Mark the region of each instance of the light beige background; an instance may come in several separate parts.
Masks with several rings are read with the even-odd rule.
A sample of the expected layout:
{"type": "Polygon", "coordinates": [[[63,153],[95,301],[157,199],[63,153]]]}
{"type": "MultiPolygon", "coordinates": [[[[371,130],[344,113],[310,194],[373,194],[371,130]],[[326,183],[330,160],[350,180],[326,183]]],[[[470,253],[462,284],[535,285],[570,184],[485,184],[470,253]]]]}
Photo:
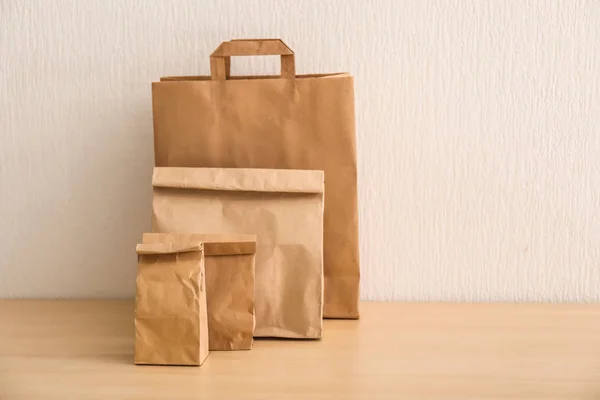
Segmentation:
{"type": "MultiPolygon", "coordinates": [[[[282,37],[296,51],[298,72],[350,71],[356,76],[363,280],[363,299],[433,300],[600,301],[600,4],[595,1],[374,0],[370,1],[72,0],[0,1],[0,297],[99,297],[128,296],[134,293],[135,244],[150,226],[152,139],[150,82],[162,75],[208,73],[208,54],[223,40],[238,37],[282,37]]],[[[234,59],[234,72],[275,72],[277,59],[234,59]]]]}

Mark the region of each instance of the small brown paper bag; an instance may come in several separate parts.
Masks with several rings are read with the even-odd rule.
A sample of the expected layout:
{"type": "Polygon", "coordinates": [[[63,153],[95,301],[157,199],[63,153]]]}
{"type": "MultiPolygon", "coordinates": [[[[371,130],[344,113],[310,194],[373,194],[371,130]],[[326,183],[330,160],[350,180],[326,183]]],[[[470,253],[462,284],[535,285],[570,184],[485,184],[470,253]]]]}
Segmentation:
{"type": "Polygon", "coordinates": [[[153,232],[244,234],[257,234],[255,284],[255,311],[256,321],[254,337],[320,338],[322,333],[323,299],[323,204],[324,176],[323,171],[202,168],[155,168],[153,178],[153,232]]]}
{"type": "Polygon", "coordinates": [[[136,250],[138,254],[138,267],[135,315],[135,364],[176,365],[201,365],[207,357],[209,351],[203,247],[201,243],[179,245],[170,243],[138,244],[136,250]]]}
{"type": "Polygon", "coordinates": [[[254,278],[256,243],[256,235],[179,234],[171,233],[144,233],[143,238],[143,243],[175,243],[182,244],[204,242],[204,247],[209,337],[209,350],[213,351],[226,350],[248,350],[252,348],[255,322],[254,315],[254,278]]]}

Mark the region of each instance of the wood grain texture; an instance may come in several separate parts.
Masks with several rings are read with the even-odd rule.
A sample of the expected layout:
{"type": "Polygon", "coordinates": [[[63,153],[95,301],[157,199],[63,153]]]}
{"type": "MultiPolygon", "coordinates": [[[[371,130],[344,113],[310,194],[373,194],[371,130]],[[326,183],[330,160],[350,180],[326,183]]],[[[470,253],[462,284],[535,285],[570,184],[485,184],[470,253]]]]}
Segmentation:
{"type": "Polygon", "coordinates": [[[479,305],[363,303],[360,321],[325,320],[325,337],[320,341],[257,340],[253,350],[236,352],[212,352],[202,368],[133,366],[133,303],[128,301],[28,301],[6,300],[0,302],[0,399],[104,399],[108,398],[181,399],[201,398],[220,399],[462,399],[599,399],[600,390],[600,306],[534,305],[479,305]]]}
{"type": "MultiPolygon", "coordinates": [[[[594,0],[369,0],[243,0],[126,0],[44,1],[0,0],[0,224],[4,233],[0,241],[0,297],[132,297],[135,285],[135,244],[150,227],[151,179],[153,160],[150,82],[162,76],[209,74],[209,55],[222,41],[237,38],[281,37],[294,51],[297,73],[348,71],[355,76],[358,147],[360,223],[363,299],[379,300],[600,302],[600,53],[600,8],[594,0]]],[[[232,57],[232,74],[278,73],[280,57],[232,57]]]]}

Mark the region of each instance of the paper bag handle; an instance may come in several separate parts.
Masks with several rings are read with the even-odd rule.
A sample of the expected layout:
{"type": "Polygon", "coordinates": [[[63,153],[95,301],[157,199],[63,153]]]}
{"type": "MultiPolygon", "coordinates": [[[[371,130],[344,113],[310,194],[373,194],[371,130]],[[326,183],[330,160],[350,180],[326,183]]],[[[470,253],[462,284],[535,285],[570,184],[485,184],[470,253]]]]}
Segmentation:
{"type": "Polygon", "coordinates": [[[295,75],[295,60],[293,51],[280,39],[239,39],[224,42],[210,55],[211,80],[226,80],[230,75],[230,60],[231,56],[250,56],[281,55],[281,77],[289,79],[294,79],[295,75]]]}

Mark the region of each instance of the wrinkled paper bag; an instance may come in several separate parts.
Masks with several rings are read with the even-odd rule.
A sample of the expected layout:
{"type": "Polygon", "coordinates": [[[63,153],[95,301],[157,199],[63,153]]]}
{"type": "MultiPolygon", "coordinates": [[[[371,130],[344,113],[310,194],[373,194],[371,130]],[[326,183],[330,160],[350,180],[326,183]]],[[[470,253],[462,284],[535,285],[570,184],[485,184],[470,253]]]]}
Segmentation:
{"type": "Polygon", "coordinates": [[[171,233],[144,233],[142,243],[173,243],[182,244],[203,242],[204,246],[207,307],[208,313],[209,351],[232,350],[248,350],[252,348],[255,322],[254,315],[254,278],[256,243],[256,235],[181,234],[171,233]]]}
{"type": "Polygon", "coordinates": [[[323,207],[324,175],[322,171],[201,168],[155,168],[153,178],[153,232],[245,234],[257,234],[255,281],[255,337],[320,338],[322,333],[323,299],[323,207]]]}
{"type": "Polygon", "coordinates": [[[174,365],[201,365],[208,355],[209,349],[203,248],[201,243],[189,244],[160,243],[156,244],[138,244],[136,250],[138,254],[138,272],[136,284],[135,327],[135,364],[174,365]]]}

